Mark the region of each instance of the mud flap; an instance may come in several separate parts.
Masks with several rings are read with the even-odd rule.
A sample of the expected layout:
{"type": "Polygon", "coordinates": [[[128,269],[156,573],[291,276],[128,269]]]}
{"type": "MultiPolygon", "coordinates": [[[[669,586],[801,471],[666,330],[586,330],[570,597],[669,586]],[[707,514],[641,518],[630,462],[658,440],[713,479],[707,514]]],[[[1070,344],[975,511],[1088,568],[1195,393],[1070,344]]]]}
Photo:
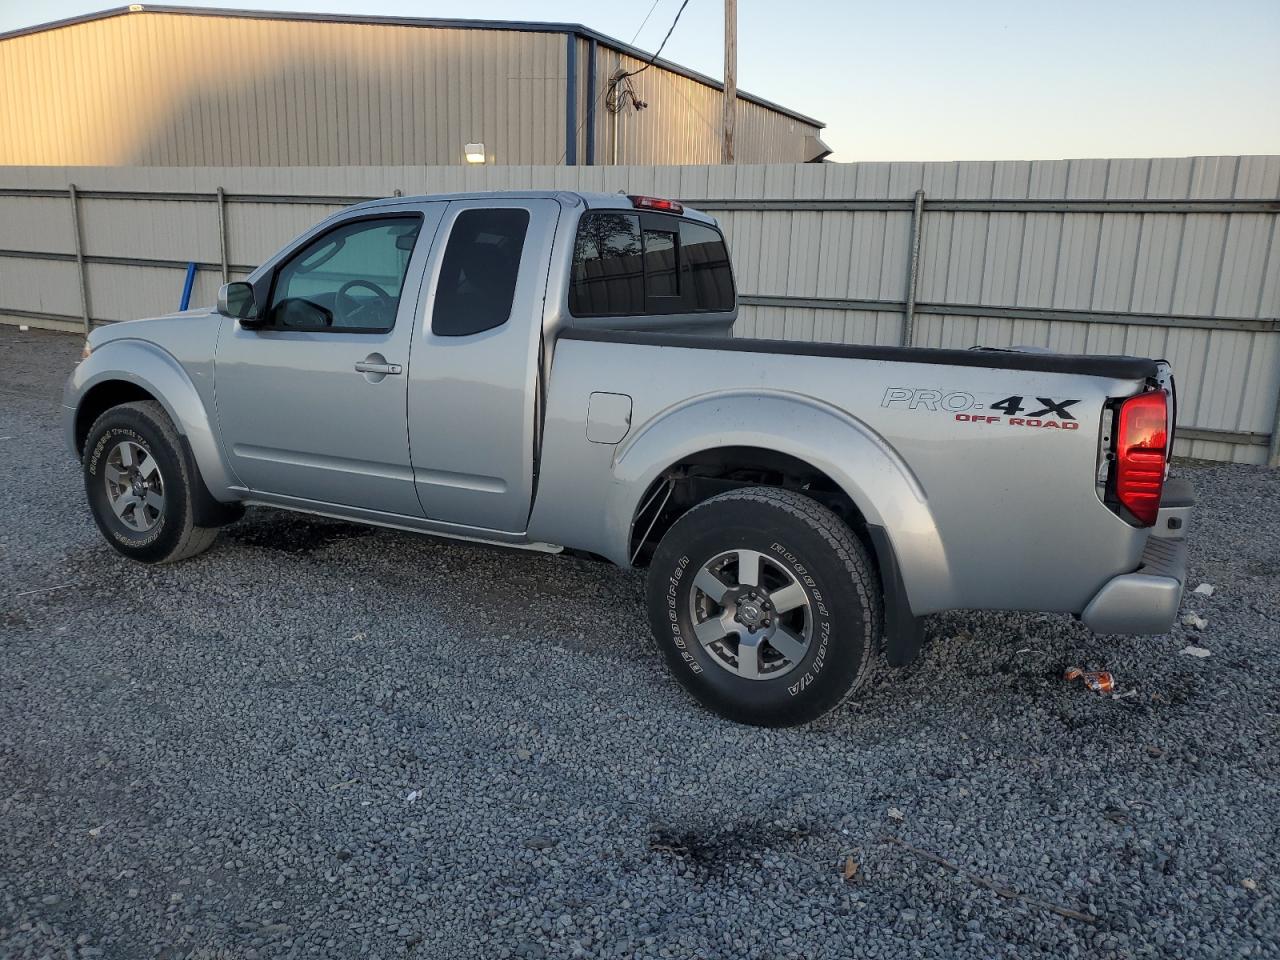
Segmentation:
{"type": "Polygon", "coordinates": [[[190,444],[185,434],[179,434],[183,453],[185,457],[189,475],[192,479],[191,499],[194,525],[207,528],[220,527],[239,520],[245,513],[244,505],[238,502],[226,503],[217,500],[208,489],[201,476],[190,444]]]}
{"type": "Polygon", "coordinates": [[[923,618],[913,614],[892,545],[883,527],[868,524],[867,529],[873,545],[878,563],[884,596],[885,642],[886,659],[891,666],[904,666],[916,658],[924,644],[923,618]]]}

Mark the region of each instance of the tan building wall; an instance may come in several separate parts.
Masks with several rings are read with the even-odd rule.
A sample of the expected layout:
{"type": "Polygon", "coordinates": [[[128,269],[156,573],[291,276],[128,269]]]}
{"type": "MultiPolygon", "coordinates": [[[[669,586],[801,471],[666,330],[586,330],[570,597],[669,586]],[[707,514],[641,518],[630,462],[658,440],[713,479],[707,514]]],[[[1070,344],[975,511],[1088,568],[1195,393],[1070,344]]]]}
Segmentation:
{"type": "MultiPolygon", "coordinates": [[[[639,112],[627,105],[616,116],[607,109],[603,97],[596,111],[597,134],[596,163],[613,163],[613,146],[616,133],[618,164],[651,165],[671,163],[668,157],[679,157],[682,164],[719,164],[721,157],[722,91],[669,71],[651,68],[629,79],[637,94],[649,107],[639,112]]],[[[812,159],[812,139],[820,136],[820,126],[808,124],[788,114],[739,97],[735,107],[735,162],[748,164],[771,163],[801,163],[812,159]]],[[[597,51],[595,91],[605,90],[611,76],[619,69],[638,71],[645,61],[603,47],[597,51]]],[[[588,41],[580,41],[579,63],[587,62],[588,41]]],[[[579,145],[580,160],[585,146],[579,145]]]]}
{"type": "MultiPolygon", "coordinates": [[[[620,62],[632,70],[642,63],[569,26],[531,24],[527,30],[324,19],[142,10],[89,18],[0,38],[0,163],[12,165],[247,166],[440,165],[462,163],[464,143],[483,142],[491,164],[585,163],[594,113],[596,164],[613,160],[613,118],[604,105],[605,84],[620,62]],[[570,60],[574,61],[576,157],[566,157],[570,60]],[[596,50],[595,89],[588,79],[592,47],[596,50]]],[[[717,87],[656,65],[632,81],[651,106],[640,113],[628,107],[619,118],[619,163],[678,164],[718,161],[721,92],[717,87]]],[[[739,162],[800,161],[819,126],[749,99],[739,98],[737,143],[739,162]]]]}

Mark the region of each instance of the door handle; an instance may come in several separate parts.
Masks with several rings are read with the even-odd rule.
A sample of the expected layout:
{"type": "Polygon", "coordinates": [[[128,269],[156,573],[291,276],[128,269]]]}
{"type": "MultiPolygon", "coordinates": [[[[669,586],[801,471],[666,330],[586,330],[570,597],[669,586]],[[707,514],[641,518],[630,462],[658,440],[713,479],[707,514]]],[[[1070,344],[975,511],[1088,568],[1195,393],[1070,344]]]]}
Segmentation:
{"type": "Polygon", "coordinates": [[[355,363],[354,368],[356,372],[386,375],[398,375],[402,374],[403,370],[402,366],[398,364],[388,363],[384,361],[374,361],[366,359],[355,363]]]}

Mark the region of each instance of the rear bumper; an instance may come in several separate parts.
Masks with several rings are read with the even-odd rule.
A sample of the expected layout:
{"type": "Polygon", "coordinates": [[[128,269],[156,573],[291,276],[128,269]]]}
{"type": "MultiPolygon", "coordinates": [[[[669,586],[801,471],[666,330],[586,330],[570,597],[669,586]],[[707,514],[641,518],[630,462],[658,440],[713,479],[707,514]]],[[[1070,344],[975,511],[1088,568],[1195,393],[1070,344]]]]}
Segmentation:
{"type": "Polygon", "coordinates": [[[1101,588],[1081,614],[1081,620],[1094,632],[1104,634],[1160,634],[1168,632],[1176,620],[1186,579],[1187,553],[1186,533],[1194,496],[1190,483],[1170,481],[1166,486],[1158,519],[1148,538],[1140,565],[1136,571],[1114,577],[1101,588]]]}

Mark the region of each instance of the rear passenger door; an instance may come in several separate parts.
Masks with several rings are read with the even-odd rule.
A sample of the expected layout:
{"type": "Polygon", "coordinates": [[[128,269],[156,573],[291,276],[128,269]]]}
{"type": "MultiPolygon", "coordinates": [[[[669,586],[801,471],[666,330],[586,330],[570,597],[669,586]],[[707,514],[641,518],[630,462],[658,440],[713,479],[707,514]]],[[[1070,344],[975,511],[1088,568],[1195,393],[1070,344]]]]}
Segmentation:
{"type": "Polygon", "coordinates": [[[450,202],[429,261],[423,319],[415,333],[408,385],[410,454],[417,493],[426,517],[467,528],[518,533],[525,530],[532,497],[539,358],[551,248],[560,211],[559,202],[549,199],[487,199],[450,202]]]}

